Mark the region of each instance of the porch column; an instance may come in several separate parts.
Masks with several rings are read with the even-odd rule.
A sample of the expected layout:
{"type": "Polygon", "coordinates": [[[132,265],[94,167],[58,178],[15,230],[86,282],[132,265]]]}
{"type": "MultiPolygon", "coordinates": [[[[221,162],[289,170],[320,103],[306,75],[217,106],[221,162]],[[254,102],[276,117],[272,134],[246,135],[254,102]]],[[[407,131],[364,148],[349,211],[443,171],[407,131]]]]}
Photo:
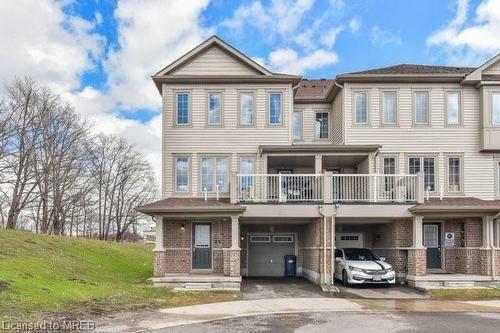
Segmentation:
{"type": "Polygon", "coordinates": [[[321,174],[322,170],[322,155],[315,155],[315,174],[321,174]]]}
{"type": "Polygon", "coordinates": [[[229,261],[224,264],[227,268],[227,272],[229,276],[234,277],[238,277],[241,275],[240,270],[240,252],[241,250],[239,244],[239,216],[231,216],[231,247],[228,251],[228,255],[225,260],[229,261]]]}
{"type": "Polygon", "coordinates": [[[482,219],[482,240],[483,248],[489,248],[493,245],[492,240],[493,240],[492,229],[492,218],[489,216],[483,216],[482,219]]]}
{"type": "Polygon", "coordinates": [[[414,216],[413,219],[413,248],[420,248],[420,249],[424,248],[423,245],[423,216],[414,216]]]}
{"type": "Polygon", "coordinates": [[[165,275],[166,271],[166,262],[165,264],[166,256],[166,251],[164,245],[164,224],[163,217],[159,216],[161,217],[157,217],[155,230],[156,232],[155,247],[153,250],[153,259],[154,263],[153,272],[154,277],[160,277],[165,275]]]}
{"type": "Polygon", "coordinates": [[[408,255],[407,272],[408,276],[421,276],[426,274],[426,269],[427,265],[426,258],[426,249],[423,245],[423,216],[413,216],[413,247],[408,250],[408,255]]]}

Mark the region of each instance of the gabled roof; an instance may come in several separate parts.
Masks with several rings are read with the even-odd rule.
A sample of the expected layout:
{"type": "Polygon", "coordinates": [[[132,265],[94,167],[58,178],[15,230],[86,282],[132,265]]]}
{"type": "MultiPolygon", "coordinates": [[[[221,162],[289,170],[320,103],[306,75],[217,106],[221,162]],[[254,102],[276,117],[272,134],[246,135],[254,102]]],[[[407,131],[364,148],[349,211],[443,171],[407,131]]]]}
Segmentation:
{"type": "Polygon", "coordinates": [[[183,83],[225,82],[260,82],[264,81],[283,82],[297,84],[302,78],[300,76],[276,73],[270,71],[230,45],[225,42],[217,36],[212,36],[152,76],[152,78],[161,94],[161,86],[162,82],[183,83]],[[178,69],[192,61],[212,47],[217,47],[243,65],[256,73],[248,75],[208,75],[203,74],[195,75],[171,75],[178,69]]]}
{"type": "Polygon", "coordinates": [[[475,69],[471,67],[462,67],[440,66],[430,65],[408,64],[400,64],[396,65],[385,67],[356,72],[348,73],[347,74],[410,74],[465,74],[469,73],[475,69]]]}
{"type": "Polygon", "coordinates": [[[462,82],[463,83],[473,83],[480,82],[482,79],[482,72],[492,65],[499,61],[500,61],[500,54],[499,54],[489,60],[482,65],[477,68],[466,75],[462,82]]]}
{"type": "Polygon", "coordinates": [[[263,75],[272,75],[273,73],[268,70],[245,55],[218,37],[214,35],[203,42],[158,72],[152,77],[158,76],[167,75],[188,62],[211,47],[215,45],[219,47],[235,58],[237,60],[258,72],[263,75]]]}

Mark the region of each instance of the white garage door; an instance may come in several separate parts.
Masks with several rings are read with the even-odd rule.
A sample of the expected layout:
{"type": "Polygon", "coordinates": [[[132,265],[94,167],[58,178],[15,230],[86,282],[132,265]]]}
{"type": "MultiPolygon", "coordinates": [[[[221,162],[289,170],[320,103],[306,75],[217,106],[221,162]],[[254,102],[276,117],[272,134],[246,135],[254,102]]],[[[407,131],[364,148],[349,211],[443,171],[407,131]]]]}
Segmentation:
{"type": "Polygon", "coordinates": [[[336,245],[335,243],[336,248],[360,248],[364,247],[364,242],[363,233],[352,233],[342,232],[336,234],[336,245]]]}

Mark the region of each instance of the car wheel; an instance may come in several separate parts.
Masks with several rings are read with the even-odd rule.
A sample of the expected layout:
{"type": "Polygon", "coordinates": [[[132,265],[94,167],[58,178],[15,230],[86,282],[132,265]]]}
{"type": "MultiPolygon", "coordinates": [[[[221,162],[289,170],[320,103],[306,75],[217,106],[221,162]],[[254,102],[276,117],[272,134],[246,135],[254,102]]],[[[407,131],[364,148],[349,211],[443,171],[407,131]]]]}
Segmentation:
{"type": "Polygon", "coordinates": [[[342,282],[344,286],[349,286],[349,284],[347,274],[345,270],[343,270],[342,275],[342,282]]]}

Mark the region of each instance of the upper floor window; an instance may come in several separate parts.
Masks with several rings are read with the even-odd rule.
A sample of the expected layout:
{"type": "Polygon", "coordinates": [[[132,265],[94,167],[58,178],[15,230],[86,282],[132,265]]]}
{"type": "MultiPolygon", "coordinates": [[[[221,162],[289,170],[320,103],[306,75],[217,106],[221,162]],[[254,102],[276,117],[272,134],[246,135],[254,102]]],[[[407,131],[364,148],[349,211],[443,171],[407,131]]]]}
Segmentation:
{"type": "Polygon", "coordinates": [[[495,125],[500,125],[500,92],[493,92],[492,95],[492,124],[495,125]]]}
{"type": "Polygon", "coordinates": [[[315,138],[318,139],[328,139],[329,137],[329,116],[328,112],[317,112],[315,118],[315,138]]]}
{"type": "Polygon", "coordinates": [[[383,120],[383,124],[387,124],[392,125],[396,124],[397,120],[397,95],[395,91],[386,91],[382,93],[382,104],[383,120]]]}
{"type": "Polygon", "coordinates": [[[201,192],[207,191],[208,192],[216,192],[218,184],[218,188],[219,192],[229,192],[229,159],[226,157],[201,157],[201,192]]]}
{"type": "Polygon", "coordinates": [[[176,124],[179,125],[188,125],[190,120],[189,117],[189,93],[181,92],[176,94],[176,124]]]}
{"type": "Polygon", "coordinates": [[[354,94],[355,110],[355,123],[358,124],[367,124],[368,122],[368,92],[357,92],[354,94]]]}
{"type": "Polygon", "coordinates": [[[221,106],[222,94],[219,92],[212,92],[208,93],[208,116],[207,114],[208,125],[221,125],[222,123],[221,106]]]}
{"type": "Polygon", "coordinates": [[[429,124],[429,91],[416,91],[414,94],[415,101],[414,102],[415,111],[414,120],[415,124],[429,124]]]}
{"type": "Polygon", "coordinates": [[[175,158],[175,191],[181,193],[187,193],[189,190],[189,166],[190,160],[188,156],[179,156],[175,158]]]}
{"type": "Polygon", "coordinates": [[[241,93],[240,94],[240,125],[253,125],[254,123],[254,94],[251,92],[243,92],[241,93]]]}
{"type": "Polygon", "coordinates": [[[269,93],[269,124],[272,125],[280,125],[282,122],[282,93],[269,93]]]}
{"type": "Polygon", "coordinates": [[[435,164],[435,159],[432,157],[410,157],[408,160],[408,170],[410,174],[415,174],[419,172],[423,171],[424,175],[424,190],[432,192],[436,191],[436,187],[435,164]]]}
{"type": "Polygon", "coordinates": [[[452,125],[456,125],[460,124],[461,120],[461,111],[460,113],[461,108],[460,104],[461,100],[460,92],[447,92],[446,97],[447,122],[447,124],[452,125]]]}
{"type": "Polygon", "coordinates": [[[294,138],[295,141],[299,141],[303,140],[303,113],[300,111],[295,111],[294,114],[293,132],[294,138]]]}
{"type": "Polygon", "coordinates": [[[447,158],[448,164],[448,193],[457,193],[462,192],[462,171],[461,158],[457,156],[450,156],[447,158]]]}

